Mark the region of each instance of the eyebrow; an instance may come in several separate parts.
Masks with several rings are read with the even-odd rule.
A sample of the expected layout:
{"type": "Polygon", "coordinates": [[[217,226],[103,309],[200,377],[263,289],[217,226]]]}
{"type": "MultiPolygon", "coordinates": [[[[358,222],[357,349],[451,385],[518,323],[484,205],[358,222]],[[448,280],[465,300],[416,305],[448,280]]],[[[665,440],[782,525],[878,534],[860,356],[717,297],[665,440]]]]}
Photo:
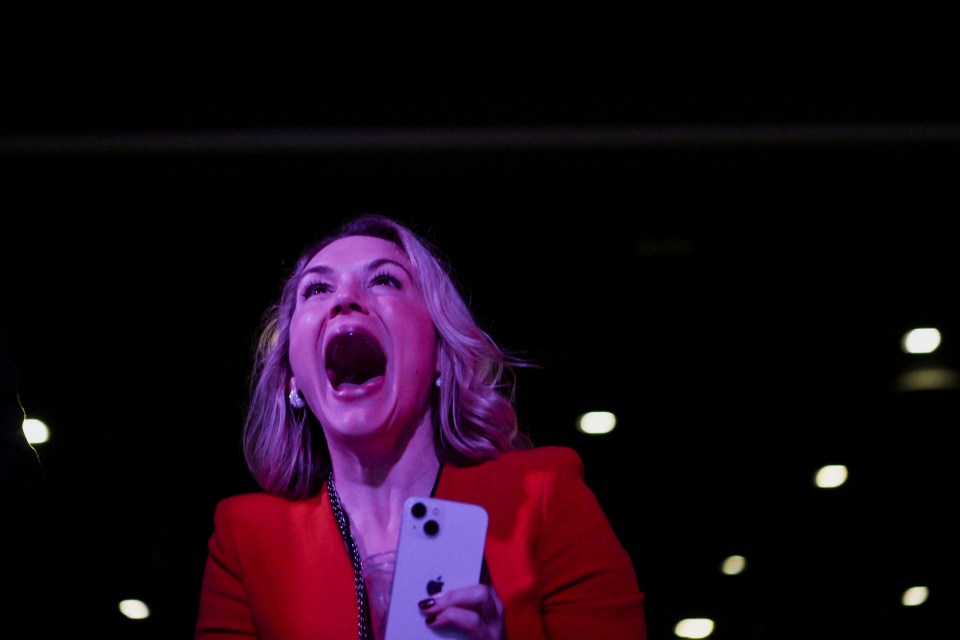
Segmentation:
{"type": "MultiPolygon", "coordinates": [[[[387,258],[378,258],[364,265],[363,269],[368,272],[376,270],[385,264],[390,264],[402,269],[408,276],[412,281],[414,279],[409,270],[401,263],[395,260],[387,258]]],[[[315,265],[304,270],[301,276],[300,281],[309,274],[328,275],[334,272],[334,269],[325,265],[315,265]]]]}

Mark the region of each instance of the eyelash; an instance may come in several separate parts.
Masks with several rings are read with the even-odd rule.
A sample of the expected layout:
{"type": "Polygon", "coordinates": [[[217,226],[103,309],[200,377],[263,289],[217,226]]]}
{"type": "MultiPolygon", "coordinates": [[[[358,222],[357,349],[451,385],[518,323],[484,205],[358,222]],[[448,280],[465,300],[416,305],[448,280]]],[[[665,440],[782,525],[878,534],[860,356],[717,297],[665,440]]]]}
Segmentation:
{"type": "Polygon", "coordinates": [[[318,293],[325,293],[329,291],[329,285],[319,280],[312,281],[303,289],[302,298],[305,299],[309,298],[318,293]],[[322,291],[317,291],[318,289],[322,289],[322,291]]]}
{"type": "MultiPolygon", "coordinates": [[[[331,290],[328,284],[319,280],[315,280],[308,283],[303,289],[302,298],[307,299],[319,293],[326,293],[331,290]]],[[[392,274],[386,271],[381,271],[374,275],[370,281],[373,284],[381,284],[385,283],[398,289],[401,288],[400,280],[392,274]]]]}
{"type": "Polygon", "coordinates": [[[380,271],[370,281],[376,284],[385,281],[392,286],[396,288],[401,288],[401,284],[398,278],[392,274],[386,271],[380,271]]]}

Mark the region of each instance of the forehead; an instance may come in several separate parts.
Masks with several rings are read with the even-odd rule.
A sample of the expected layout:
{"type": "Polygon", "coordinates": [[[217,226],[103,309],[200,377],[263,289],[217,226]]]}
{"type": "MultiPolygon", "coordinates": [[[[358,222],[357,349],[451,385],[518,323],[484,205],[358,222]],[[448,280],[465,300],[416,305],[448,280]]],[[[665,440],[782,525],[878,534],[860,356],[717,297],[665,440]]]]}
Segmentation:
{"type": "Polygon", "coordinates": [[[319,265],[336,269],[346,269],[365,266],[374,260],[387,259],[398,262],[410,270],[410,263],[406,256],[396,245],[384,239],[366,236],[349,236],[335,241],[325,247],[314,256],[307,265],[308,268],[319,265]]]}

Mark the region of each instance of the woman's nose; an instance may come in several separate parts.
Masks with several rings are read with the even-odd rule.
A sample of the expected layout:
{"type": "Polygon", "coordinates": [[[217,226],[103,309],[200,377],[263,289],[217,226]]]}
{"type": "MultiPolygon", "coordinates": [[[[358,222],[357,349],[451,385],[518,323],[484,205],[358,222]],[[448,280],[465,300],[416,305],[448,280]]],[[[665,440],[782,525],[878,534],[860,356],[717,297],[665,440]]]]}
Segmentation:
{"type": "Polygon", "coordinates": [[[361,299],[361,295],[356,286],[349,285],[341,287],[337,292],[334,300],[334,304],[330,312],[331,317],[335,317],[344,313],[356,312],[361,313],[366,313],[366,309],[361,299]]]}

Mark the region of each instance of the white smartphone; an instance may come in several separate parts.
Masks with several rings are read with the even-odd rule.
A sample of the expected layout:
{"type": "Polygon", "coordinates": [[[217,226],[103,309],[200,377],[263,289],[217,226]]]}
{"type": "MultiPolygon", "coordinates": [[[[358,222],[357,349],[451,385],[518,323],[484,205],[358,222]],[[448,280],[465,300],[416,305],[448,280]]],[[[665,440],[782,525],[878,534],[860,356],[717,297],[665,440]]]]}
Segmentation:
{"type": "Polygon", "coordinates": [[[397,552],[384,640],[435,640],[439,638],[464,638],[455,632],[432,630],[425,622],[425,617],[418,607],[419,602],[439,592],[480,583],[488,515],[483,507],[473,504],[427,497],[411,497],[405,501],[397,552]]]}

